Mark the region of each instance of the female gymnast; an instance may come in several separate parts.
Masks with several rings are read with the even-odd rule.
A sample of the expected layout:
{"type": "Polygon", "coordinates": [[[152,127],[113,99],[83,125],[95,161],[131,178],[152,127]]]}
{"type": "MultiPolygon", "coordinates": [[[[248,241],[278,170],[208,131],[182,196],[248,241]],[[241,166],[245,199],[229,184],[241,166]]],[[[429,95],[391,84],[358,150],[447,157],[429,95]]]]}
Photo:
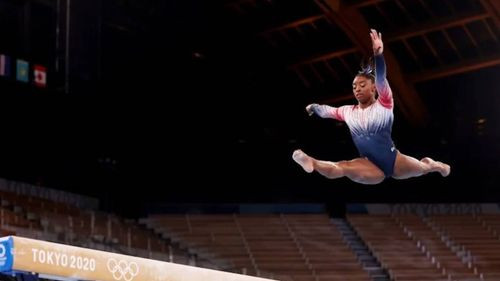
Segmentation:
{"type": "Polygon", "coordinates": [[[355,77],[353,83],[353,93],[358,102],[358,105],[349,105],[336,108],[326,105],[310,104],[305,108],[309,115],[316,114],[322,118],[331,118],[347,123],[353,140],[359,152],[361,157],[348,161],[331,162],[314,159],[306,154],[301,150],[294,151],[292,158],[308,173],[315,171],[328,178],[332,179],[346,177],[355,182],[363,184],[378,184],[388,177],[392,177],[396,179],[406,179],[412,177],[417,177],[432,172],[439,172],[444,178],[450,174],[450,166],[441,162],[425,157],[419,161],[412,157],[403,154],[396,149],[391,137],[392,126],[394,117],[393,112],[394,103],[391,89],[386,78],[386,67],[383,55],[383,43],[381,34],[372,28],[370,35],[374,54],[375,68],[375,76],[371,66],[364,67],[355,77]]]}

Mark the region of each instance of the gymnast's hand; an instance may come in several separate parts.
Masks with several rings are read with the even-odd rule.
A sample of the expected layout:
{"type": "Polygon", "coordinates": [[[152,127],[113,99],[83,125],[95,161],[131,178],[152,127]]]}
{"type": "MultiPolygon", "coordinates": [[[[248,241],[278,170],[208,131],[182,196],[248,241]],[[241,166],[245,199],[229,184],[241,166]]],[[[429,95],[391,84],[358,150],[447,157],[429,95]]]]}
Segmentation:
{"type": "Polygon", "coordinates": [[[383,47],[382,34],[374,29],[371,29],[370,34],[374,55],[379,55],[383,53],[383,47]]]}
{"type": "Polygon", "coordinates": [[[306,110],[310,117],[311,116],[315,113],[314,112],[313,107],[317,106],[317,104],[310,104],[306,106],[306,110]]]}

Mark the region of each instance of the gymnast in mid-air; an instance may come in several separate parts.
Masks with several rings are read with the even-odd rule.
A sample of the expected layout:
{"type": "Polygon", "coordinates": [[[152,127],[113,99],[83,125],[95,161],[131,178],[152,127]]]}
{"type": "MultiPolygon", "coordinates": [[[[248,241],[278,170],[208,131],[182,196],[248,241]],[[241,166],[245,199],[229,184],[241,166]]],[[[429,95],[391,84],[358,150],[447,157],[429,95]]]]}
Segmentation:
{"type": "Polygon", "coordinates": [[[370,34],[374,55],[375,69],[369,65],[364,67],[355,77],[352,84],[353,93],[359,104],[334,107],[326,105],[313,104],[307,105],[306,110],[309,115],[315,114],[322,118],[331,118],[345,122],[349,128],[352,138],[361,156],[349,161],[330,162],[316,159],[308,155],[301,150],[295,150],[292,157],[306,172],[311,173],[315,171],[328,178],[332,179],[346,177],[355,182],[363,184],[378,184],[388,177],[392,177],[396,179],[404,179],[420,176],[432,172],[439,172],[444,178],[450,174],[450,166],[446,164],[432,159],[428,157],[418,160],[410,156],[405,155],[395,148],[391,135],[394,116],[393,112],[394,104],[392,91],[386,78],[386,66],[383,54],[384,47],[381,34],[372,28],[370,34]]]}

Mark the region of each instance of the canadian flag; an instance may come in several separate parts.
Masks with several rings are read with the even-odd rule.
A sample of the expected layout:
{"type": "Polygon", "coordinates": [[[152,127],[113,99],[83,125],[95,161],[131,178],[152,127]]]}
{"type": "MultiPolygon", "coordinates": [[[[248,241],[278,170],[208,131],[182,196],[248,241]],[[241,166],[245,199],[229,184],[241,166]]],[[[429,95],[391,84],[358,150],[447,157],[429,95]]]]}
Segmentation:
{"type": "Polygon", "coordinates": [[[34,82],[36,86],[41,87],[46,87],[47,81],[47,77],[46,68],[43,66],[38,65],[34,65],[34,82]]]}

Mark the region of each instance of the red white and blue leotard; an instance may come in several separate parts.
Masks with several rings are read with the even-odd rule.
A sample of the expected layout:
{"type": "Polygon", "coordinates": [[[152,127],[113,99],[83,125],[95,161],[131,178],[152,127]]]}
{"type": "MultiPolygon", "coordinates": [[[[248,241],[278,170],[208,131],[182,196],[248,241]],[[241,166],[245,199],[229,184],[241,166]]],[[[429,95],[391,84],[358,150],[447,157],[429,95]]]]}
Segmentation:
{"type": "Polygon", "coordinates": [[[333,118],[340,121],[345,121],[350,130],[352,138],[361,156],[367,158],[383,171],[386,177],[392,176],[397,152],[391,137],[392,128],[394,116],[393,113],[393,100],[392,91],[386,78],[386,65],[382,54],[375,56],[375,68],[376,72],[375,81],[377,91],[379,95],[375,103],[366,108],[362,109],[357,105],[351,105],[343,106],[338,108],[325,105],[313,105],[311,108],[317,115],[323,118],[333,118]]]}

